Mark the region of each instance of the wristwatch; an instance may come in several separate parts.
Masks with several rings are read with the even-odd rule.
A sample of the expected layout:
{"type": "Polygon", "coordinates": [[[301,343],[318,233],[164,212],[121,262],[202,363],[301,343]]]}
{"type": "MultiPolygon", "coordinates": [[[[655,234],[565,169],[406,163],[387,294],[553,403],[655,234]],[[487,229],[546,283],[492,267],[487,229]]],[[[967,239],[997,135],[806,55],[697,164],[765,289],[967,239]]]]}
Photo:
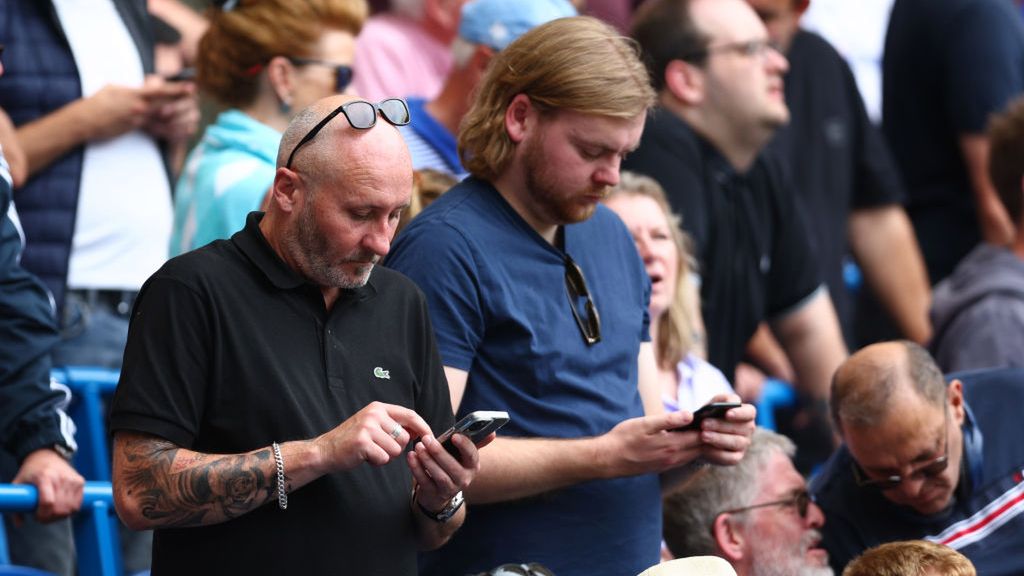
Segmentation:
{"type": "Polygon", "coordinates": [[[439,523],[445,523],[450,520],[463,505],[465,501],[463,495],[462,491],[457,492],[446,504],[440,511],[436,512],[431,511],[422,505],[416,498],[416,492],[414,489],[413,498],[421,512],[429,518],[439,523]]]}
{"type": "Polygon", "coordinates": [[[54,443],[49,447],[56,452],[66,460],[70,462],[75,452],[67,446],[61,443],[54,443]]]}

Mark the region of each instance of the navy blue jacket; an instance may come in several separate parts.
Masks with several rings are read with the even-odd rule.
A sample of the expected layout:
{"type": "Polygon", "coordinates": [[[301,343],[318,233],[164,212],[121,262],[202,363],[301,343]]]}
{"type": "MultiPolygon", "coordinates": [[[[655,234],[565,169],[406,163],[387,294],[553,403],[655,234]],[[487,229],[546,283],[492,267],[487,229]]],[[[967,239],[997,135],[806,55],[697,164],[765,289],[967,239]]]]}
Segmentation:
{"type": "Polygon", "coordinates": [[[870,547],[895,540],[926,539],[950,546],[968,557],[983,576],[1018,576],[1024,573],[1024,445],[1021,439],[1024,434],[1020,411],[1024,403],[1024,369],[996,369],[952,375],[962,380],[968,412],[962,429],[964,438],[961,477],[950,509],[932,516],[922,516],[912,509],[891,503],[877,491],[860,489],[853,480],[851,456],[844,445],[838,450],[811,484],[811,490],[826,516],[823,532],[823,544],[829,554],[832,566],[838,575],[851,559],[870,547]]]}
{"type": "MultiPolygon", "coordinates": [[[[0,77],[0,105],[11,117],[16,127],[41,118],[82,97],[79,74],[70,48],[53,5],[47,0],[0,2],[0,39],[5,45],[4,60],[5,74],[0,77]]],[[[41,278],[53,294],[59,307],[63,304],[78,198],[84,147],[80,145],[31,177],[17,192],[15,197],[27,240],[23,261],[26,268],[41,278]]],[[[140,53],[144,71],[149,74],[153,68],[153,48],[144,0],[113,0],[140,53]]]]}
{"type": "Polygon", "coordinates": [[[67,400],[66,389],[50,387],[50,351],[59,340],[49,295],[41,283],[18,264],[22,247],[21,236],[8,214],[11,198],[11,185],[4,175],[4,163],[0,155],[0,481],[10,481],[21,462],[31,451],[59,443],[70,448],[74,446],[67,416],[60,411],[60,405],[67,400]]]}

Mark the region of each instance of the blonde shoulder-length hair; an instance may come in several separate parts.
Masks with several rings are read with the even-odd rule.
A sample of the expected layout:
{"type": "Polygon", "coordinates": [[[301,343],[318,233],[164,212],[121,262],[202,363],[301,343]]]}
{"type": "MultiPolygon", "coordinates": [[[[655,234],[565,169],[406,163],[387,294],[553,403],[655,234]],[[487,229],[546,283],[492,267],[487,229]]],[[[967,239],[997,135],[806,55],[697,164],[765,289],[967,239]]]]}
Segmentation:
{"type": "Polygon", "coordinates": [[[703,324],[700,311],[698,289],[693,277],[696,273],[696,262],[693,256],[693,241],[681,228],[682,218],[673,213],[663,189],[653,178],[624,170],[620,175],[619,184],[612,189],[608,199],[618,196],[639,196],[653,199],[666,217],[671,236],[677,251],[677,275],[675,291],[668,308],[657,321],[657,340],[654,344],[658,366],[667,370],[675,366],[689,353],[693,352],[703,357],[703,324]]]}

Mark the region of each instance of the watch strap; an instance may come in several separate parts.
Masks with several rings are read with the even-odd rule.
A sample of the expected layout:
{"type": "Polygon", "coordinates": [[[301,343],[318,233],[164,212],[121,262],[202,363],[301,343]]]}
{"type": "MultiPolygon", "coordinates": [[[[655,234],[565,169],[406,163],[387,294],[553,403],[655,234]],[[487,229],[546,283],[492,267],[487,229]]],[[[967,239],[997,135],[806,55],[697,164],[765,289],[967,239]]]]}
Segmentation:
{"type": "Polygon", "coordinates": [[[463,505],[465,501],[462,491],[457,492],[445,505],[440,511],[435,512],[428,509],[420,503],[416,497],[416,491],[414,491],[413,498],[416,504],[424,515],[438,523],[444,523],[450,520],[463,505]]]}

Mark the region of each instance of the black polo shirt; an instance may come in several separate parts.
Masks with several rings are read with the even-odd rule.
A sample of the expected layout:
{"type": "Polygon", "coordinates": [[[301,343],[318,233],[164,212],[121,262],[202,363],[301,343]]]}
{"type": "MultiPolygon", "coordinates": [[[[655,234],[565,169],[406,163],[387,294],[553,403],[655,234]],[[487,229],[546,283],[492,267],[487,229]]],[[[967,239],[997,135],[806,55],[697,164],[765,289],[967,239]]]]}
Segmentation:
{"type": "Polygon", "coordinates": [[[823,284],[809,243],[807,228],[794,203],[792,191],[784,185],[780,163],[776,157],[762,154],[746,174],[737,173],[722,155],[667,109],[655,109],[647,120],[639,148],[623,161],[623,168],[651,176],[663,186],[674,210],[683,216],[683,228],[694,237],[701,278],[702,313],[706,327],[709,360],[732,380],[736,366],[759,322],[783,315],[797,307],[823,284]]]}
{"type": "Polygon", "coordinates": [[[841,322],[848,337],[852,334],[852,308],[843,277],[842,266],[848,250],[847,234],[850,211],[903,203],[904,192],[895,162],[884,138],[868,117],[853,75],[847,63],[826,40],[814,33],[801,30],[795,36],[787,56],[791,67],[785,79],[785,96],[791,115],[790,124],[780,129],[770,145],[781,155],[795,188],[798,200],[809,217],[808,222],[820,265],[841,322]]]}
{"type": "MultiPolygon", "coordinates": [[[[331,429],[374,400],[414,408],[438,434],[453,424],[449,394],[422,295],[408,279],[393,271],[376,266],[365,287],[345,291],[328,313],[320,290],[293,272],[267,244],[257,225],[262,215],[251,213],[244,231],[169,261],[143,285],[133,312],[121,378],[112,406],[110,429],[139,431],[163,437],[180,446],[207,453],[240,453],[286,441],[313,438],[331,429]]],[[[280,510],[275,501],[231,521],[212,526],[155,531],[152,574],[416,574],[415,522],[410,513],[411,474],[403,456],[380,468],[363,465],[351,471],[326,475],[290,494],[288,510],[280,510]]]]}

